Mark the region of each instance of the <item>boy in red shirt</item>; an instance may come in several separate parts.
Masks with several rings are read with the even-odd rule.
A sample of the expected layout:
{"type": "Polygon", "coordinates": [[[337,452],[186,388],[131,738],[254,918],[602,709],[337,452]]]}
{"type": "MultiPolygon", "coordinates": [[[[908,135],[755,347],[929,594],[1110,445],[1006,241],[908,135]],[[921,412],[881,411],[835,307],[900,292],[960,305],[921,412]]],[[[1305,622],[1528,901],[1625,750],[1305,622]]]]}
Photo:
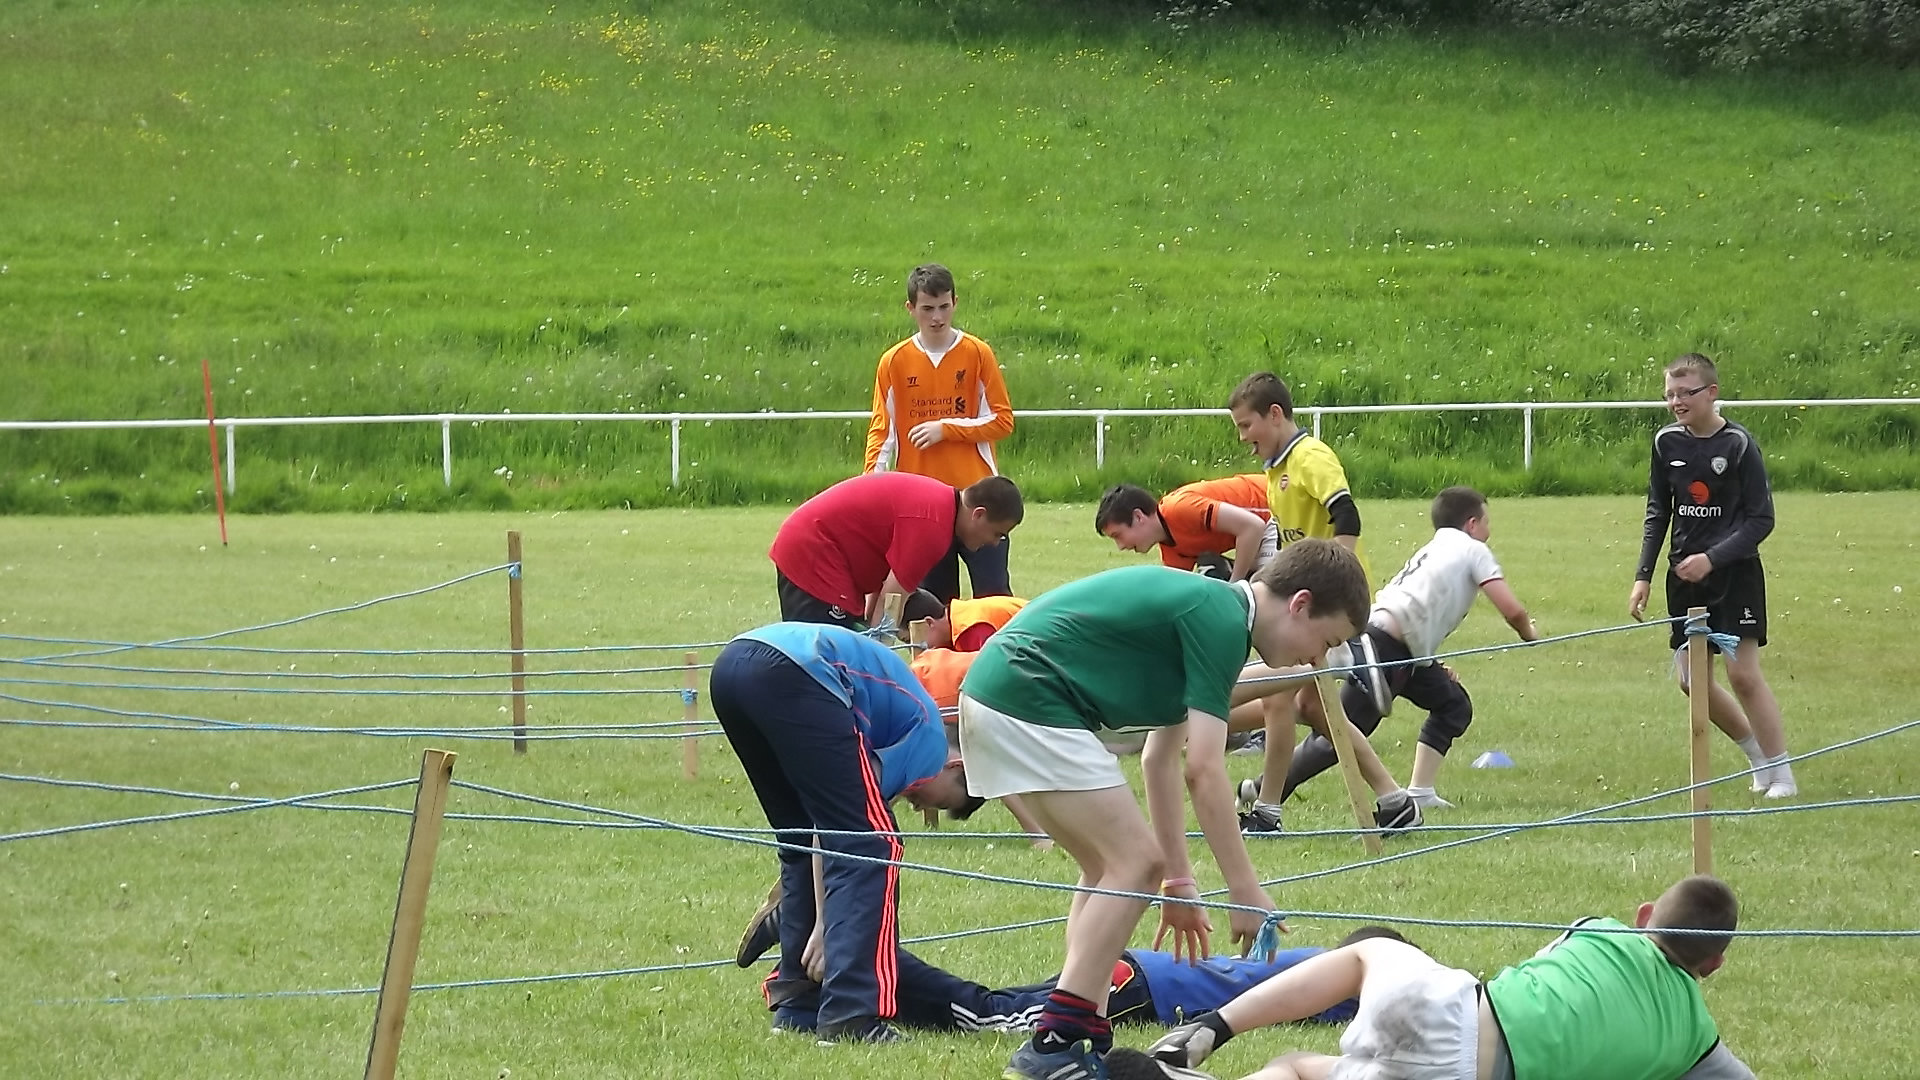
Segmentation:
{"type": "MultiPolygon", "coordinates": [[[[963,489],[999,472],[992,444],[1012,433],[1014,422],[1009,397],[993,352],[985,342],[952,326],[956,290],[951,272],[937,263],[918,266],[908,278],[905,305],[919,327],[916,334],[885,352],[878,364],[864,463],[865,473],[897,471],[929,477],[963,489]]],[[[926,576],[926,588],[946,603],[959,595],[959,562],[966,561],[974,597],[1011,594],[1005,543],[970,548],[954,544],[926,576]]]]}
{"type": "Polygon", "coordinates": [[[956,547],[970,551],[1000,543],[1023,518],[1023,503],[1017,487],[1004,477],[988,476],[960,491],[941,481],[905,473],[869,473],[842,481],[801,504],[784,522],[771,545],[782,620],[848,625],[870,623],[887,594],[916,590],[938,562],[956,547]]]}

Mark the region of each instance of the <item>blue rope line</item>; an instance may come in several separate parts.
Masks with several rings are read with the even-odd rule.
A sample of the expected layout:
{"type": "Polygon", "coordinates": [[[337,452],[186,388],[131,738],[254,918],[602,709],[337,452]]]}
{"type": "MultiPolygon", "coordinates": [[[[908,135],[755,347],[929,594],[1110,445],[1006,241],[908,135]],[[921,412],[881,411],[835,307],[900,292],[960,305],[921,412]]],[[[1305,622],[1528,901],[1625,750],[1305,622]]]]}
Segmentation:
{"type": "Polygon", "coordinates": [[[451,587],[507,568],[512,564],[503,564],[471,572],[437,584],[281,620],[198,635],[181,636],[152,643],[121,643],[105,648],[41,656],[32,659],[46,661],[78,658],[133,650],[202,642],[235,635],[285,627],[332,615],[358,611],[391,601],[416,597],[451,587]]]}
{"type": "MultiPolygon", "coordinates": [[[[1795,803],[1745,809],[1714,809],[1567,821],[1491,822],[1487,824],[1423,824],[1420,831],[1487,832],[1501,828],[1524,831],[1533,828],[1572,828],[1586,824],[1651,824],[1698,819],[1737,819],[1785,813],[1920,803],[1920,796],[1876,796],[1862,799],[1836,799],[1822,803],[1795,803]]],[[[1045,832],[965,832],[961,830],[938,830],[934,832],[858,832],[814,829],[814,836],[893,836],[923,840],[1044,840],[1045,832]]],[[[561,824],[575,828],[636,828],[647,831],[660,826],[622,821],[594,821],[569,817],[529,817],[488,813],[462,816],[469,821],[490,821],[505,824],[561,824]]],[[[1365,836],[1379,832],[1379,828],[1317,828],[1303,832],[1275,832],[1258,836],[1259,840],[1329,836],[1365,836]]],[[[771,836],[777,832],[772,828],[711,824],[704,827],[735,836],[771,836]]],[[[1203,832],[1188,832],[1187,840],[1205,840],[1203,832]]]]}
{"type": "Polygon", "coordinates": [[[651,824],[662,829],[744,844],[881,866],[892,866],[989,883],[1025,886],[1047,890],[1101,895],[1152,902],[1159,901],[1229,911],[1244,911],[1266,918],[1271,912],[1254,906],[1171,897],[1073,884],[1010,878],[976,871],[860,855],[808,845],[784,843],[778,840],[727,832],[719,829],[673,822],[648,816],[526,794],[455,779],[452,786],[489,795],[577,812],[600,813],[623,819],[651,824]]]}
{"type": "Polygon", "coordinates": [[[363,785],[278,799],[258,800],[243,804],[229,805],[165,814],[151,815],[26,831],[0,835],[0,843],[29,839],[37,839],[134,825],[169,822],[236,813],[342,796],[360,794],[414,785],[418,780],[411,778],[377,784],[363,785]]]}
{"type": "MultiPolygon", "coordinates": [[[[1429,664],[1467,656],[1492,654],[1577,640],[1584,638],[1669,624],[1685,620],[1682,616],[1591,629],[1535,639],[1531,641],[1517,641],[1457,650],[1401,660],[1380,660],[1376,666],[1381,669],[1429,664]]],[[[1317,675],[1345,676],[1364,669],[1364,665],[1351,665],[1304,668],[1292,673],[1268,675],[1241,680],[1242,685],[1254,685],[1302,681],[1317,675]]]]}
{"type": "Polygon", "coordinates": [[[46,708],[67,708],[76,710],[143,720],[170,720],[214,727],[241,727],[241,723],[191,715],[139,710],[129,710],[77,702],[53,701],[31,698],[0,692],[0,700],[46,708]]]}
{"type": "MultiPolygon", "coordinates": [[[[1334,867],[1263,881],[1262,886],[1267,888],[1300,882],[1404,860],[1536,829],[1555,827],[1649,802],[1691,792],[1698,789],[1749,775],[1763,768],[1770,768],[1781,762],[1771,762],[1720,777],[1602,806],[1523,826],[1518,826],[1334,867]]],[[[1785,763],[1790,764],[1828,753],[1856,746],[1920,726],[1920,718],[1788,758],[1785,763]]]]}
{"type": "Polygon", "coordinates": [[[70,721],[0,718],[0,726],[63,729],[102,729],[208,733],[330,735],[384,738],[440,738],[473,741],[635,741],[713,737],[725,734],[721,729],[695,727],[690,730],[665,732],[586,731],[580,732],[553,731],[540,727],[529,727],[524,734],[514,734],[512,728],[503,729],[506,733],[477,733],[458,728],[407,728],[337,727],[243,723],[223,723],[211,726],[182,724],[70,721]]]}
{"type": "MultiPolygon", "coordinates": [[[[109,640],[0,633],[0,641],[16,641],[41,644],[78,645],[100,647],[103,653],[140,649],[278,655],[319,655],[397,657],[414,656],[488,656],[580,654],[607,652],[670,650],[692,651],[724,647],[727,641],[603,645],[513,649],[502,647],[403,649],[369,649],[306,647],[273,647],[242,645],[206,645],[168,642],[140,643],[109,640]]],[[[63,657],[42,657],[37,659],[52,661],[63,657]]],[[[93,653],[75,653],[71,656],[97,655],[93,653]]]]}
{"type": "Polygon", "coordinates": [[[17,676],[0,676],[0,684],[61,687],[84,689],[250,694],[283,694],[317,696],[385,696],[454,698],[467,697],[498,697],[511,693],[527,696],[626,696],[681,693],[680,688],[664,687],[561,688],[529,689],[523,691],[360,688],[221,686],[189,684],[152,684],[28,678],[17,676]]]}
{"type": "MultiPolygon", "coordinates": [[[[1228,911],[1243,911],[1267,918],[1270,913],[1258,907],[1205,900],[1227,892],[1223,889],[1203,894],[1200,901],[1072,884],[1037,881],[899,860],[890,860],[835,851],[813,845],[795,844],[708,827],[683,824],[633,813],[521,793],[455,779],[452,784],[457,787],[522,802],[640,822],[683,833],[873,865],[885,865],[978,881],[1140,900],[1181,903],[1228,911]]],[[[1594,808],[1523,826],[1506,828],[1399,853],[1261,882],[1264,888],[1296,883],[1398,861],[1536,829],[1571,823],[1644,803],[1670,797],[1753,773],[1752,768],[1722,777],[1594,808]]],[[[1918,719],[1788,758],[1790,764],[1920,727],[1918,719]]]]}
{"type": "Polygon", "coordinates": [[[41,660],[30,658],[0,657],[0,665],[10,664],[57,670],[81,670],[144,674],[237,678],[340,680],[502,680],[518,677],[591,676],[653,674],[680,674],[690,670],[708,670],[712,664],[583,669],[540,670],[468,673],[249,671],[209,669],[188,669],[41,660]]]}
{"type": "Polygon", "coordinates": [[[1740,641],[1738,635],[1714,631],[1708,624],[1708,616],[1704,615],[1696,617],[1688,616],[1682,632],[1687,636],[1705,636],[1711,646],[1723,653],[1729,662],[1734,661],[1740,641]]]}

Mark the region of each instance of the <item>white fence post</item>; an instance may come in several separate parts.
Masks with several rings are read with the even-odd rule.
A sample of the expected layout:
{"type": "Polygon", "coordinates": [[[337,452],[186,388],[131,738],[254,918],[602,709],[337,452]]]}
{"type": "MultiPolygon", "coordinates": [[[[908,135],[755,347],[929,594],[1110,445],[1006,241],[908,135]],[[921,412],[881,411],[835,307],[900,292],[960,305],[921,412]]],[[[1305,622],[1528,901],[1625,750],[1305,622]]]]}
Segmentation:
{"type": "Polygon", "coordinates": [[[680,482],[681,460],[681,430],[682,422],[680,417],[676,415],[671,420],[671,459],[670,486],[678,488],[680,482]]]}
{"type": "Polygon", "coordinates": [[[1522,408],[1523,424],[1523,468],[1530,472],[1533,461],[1533,424],[1534,416],[1532,406],[1522,408]]]}
{"type": "Polygon", "coordinates": [[[451,447],[451,420],[443,418],[441,422],[441,446],[443,462],[443,484],[450,489],[452,476],[451,447]]]}
{"type": "Polygon", "coordinates": [[[1321,434],[1321,430],[1322,412],[1317,410],[1312,410],[1313,420],[1312,430],[1313,434],[1316,439],[1320,438],[1321,434]]]}
{"type": "Polygon", "coordinates": [[[1106,413],[1100,412],[1095,415],[1096,423],[1096,436],[1095,440],[1096,460],[1096,469],[1104,468],[1106,445],[1106,413]]]}
{"type": "Polygon", "coordinates": [[[225,426],[226,455],[225,470],[225,481],[227,494],[232,495],[235,491],[235,464],[234,457],[235,435],[235,426],[230,423],[225,426]]]}

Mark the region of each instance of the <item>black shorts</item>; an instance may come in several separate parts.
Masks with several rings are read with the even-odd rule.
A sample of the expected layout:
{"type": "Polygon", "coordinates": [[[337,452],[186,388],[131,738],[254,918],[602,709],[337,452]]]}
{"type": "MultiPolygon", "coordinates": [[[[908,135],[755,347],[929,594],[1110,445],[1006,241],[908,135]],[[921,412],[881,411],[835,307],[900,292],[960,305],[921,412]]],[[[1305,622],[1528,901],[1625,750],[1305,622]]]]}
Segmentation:
{"type": "Polygon", "coordinates": [[[867,628],[864,620],[827,601],[812,596],[793,582],[782,572],[776,569],[776,589],[782,621],[816,623],[840,626],[857,631],[863,631],[867,628]]]}
{"type": "MultiPolygon", "coordinates": [[[[1766,646],[1766,599],[1764,573],[1760,558],[1756,556],[1714,570],[1700,583],[1683,582],[1669,569],[1666,582],[1669,615],[1682,619],[1691,606],[1707,607],[1709,629],[1752,641],[1758,646],[1766,646]]],[[[1670,647],[1678,650],[1685,642],[1684,622],[1671,623],[1670,647]]]]}

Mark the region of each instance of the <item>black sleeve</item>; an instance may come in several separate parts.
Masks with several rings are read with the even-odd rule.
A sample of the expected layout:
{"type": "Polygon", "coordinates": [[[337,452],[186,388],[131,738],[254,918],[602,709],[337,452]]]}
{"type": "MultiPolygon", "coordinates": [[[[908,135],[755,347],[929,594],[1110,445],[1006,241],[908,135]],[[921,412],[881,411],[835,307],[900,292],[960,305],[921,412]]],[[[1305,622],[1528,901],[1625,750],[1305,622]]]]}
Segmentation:
{"type": "Polygon", "coordinates": [[[1736,467],[1739,473],[1741,499],[1736,527],[1718,543],[1709,548],[1706,553],[1713,566],[1717,568],[1756,556],[1759,544],[1772,532],[1775,520],[1769,481],[1760,449],[1749,436],[1744,439],[1744,450],[1736,467]]]}
{"type": "Polygon", "coordinates": [[[1327,507],[1331,522],[1336,536],[1359,536],[1361,532],[1361,518],[1355,503],[1349,493],[1341,493],[1327,507]]]}
{"type": "Polygon", "coordinates": [[[1659,448],[1659,438],[1657,434],[1653,441],[1641,552],[1636,571],[1636,581],[1651,581],[1670,526],[1673,512],[1673,502],[1659,448]]]}

